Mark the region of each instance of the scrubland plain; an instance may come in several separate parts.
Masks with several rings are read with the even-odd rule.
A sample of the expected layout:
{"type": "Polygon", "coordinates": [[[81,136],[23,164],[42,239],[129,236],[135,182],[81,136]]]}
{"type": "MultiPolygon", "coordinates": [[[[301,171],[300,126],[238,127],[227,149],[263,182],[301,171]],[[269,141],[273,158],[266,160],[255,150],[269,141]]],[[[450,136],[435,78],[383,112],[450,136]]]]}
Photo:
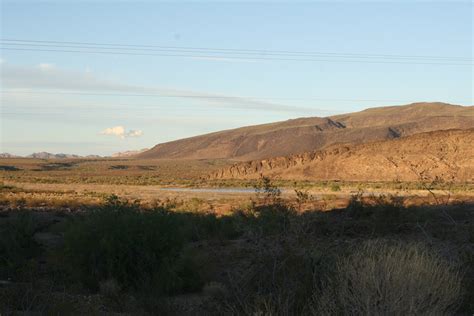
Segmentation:
{"type": "Polygon", "coordinates": [[[327,118],[305,118],[220,132],[158,145],[131,158],[102,158],[40,159],[0,158],[0,314],[33,313],[48,315],[368,315],[468,315],[474,312],[474,131],[473,108],[439,103],[420,103],[399,107],[379,108],[327,118]]]}
{"type": "Polygon", "coordinates": [[[274,180],[264,177],[253,179],[212,179],[208,176],[234,164],[228,160],[78,159],[63,160],[1,159],[2,174],[0,226],[0,300],[4,312],[31,311],[47,314],[99,314],[104,313],[174,315],[324,315],[343,314],[350,310],[357,314],[401,313],[406,314],[467,313],[474,309],[474,264],[474,186],[471,182],[427,181],[377,181],[371,182],[291,180],[274,180]],[[385,279],[389,273],[397,279],[385,279]]]}

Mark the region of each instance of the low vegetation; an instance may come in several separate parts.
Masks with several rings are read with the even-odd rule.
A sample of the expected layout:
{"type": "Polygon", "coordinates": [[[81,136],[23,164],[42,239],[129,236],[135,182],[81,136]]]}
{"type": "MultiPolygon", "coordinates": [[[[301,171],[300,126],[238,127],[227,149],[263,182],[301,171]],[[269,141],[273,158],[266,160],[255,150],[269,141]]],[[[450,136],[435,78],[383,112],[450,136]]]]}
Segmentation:
{"type": "Polygon", "coordinates": [[[461,289],[461,276],[455,265],[446,260],[422,244],[394,242],[390,242],[379,240],[371,240],[356,248],[350,255],[337,259],[334,274],[329,276],[322,292],[315,295],[313,310],[315,315],[341,315],[345,314],[364,315],[425,315],[452,314],[457,311],[462,294],[461,289]]]}
{"type": "Polygon", "coordinates": [[[139,201],[128,201],[113,195],[106,197],[103,203],[73,213],[55,212],[24,212],[21,207],[15,211],[3,212],[0,221],[0,310],[6,314],[16,311],[52,314],[116,312],[128,314],[188,315],[203,314],[257,315],[414,314],[430,315],[437,314],[468,313],[473,311],[474,286],[471,281],[474,275],[474,211],[471,205],[444,205],[406,206],[402,198],[397,196],[365,196],[360,192],[354,195],[346,208],[324,212],[316,210],[300,212],[300,206],[314,198],[304,189],[296,189],[297,200],[291,203],[281,198],[281,190],[268,179],[263,178],[255,184],[256,196],[251,202],[225,215],[199,210],[202,200],[177,205],[175,200],[144,207],[139,201]]]}
{"type": "Polygon", "coordinates": [[[33,238],[37,228],[37,224],[29,213],[20,213],[1,222],[0,229],[0,280],[7,280],[15,275],[20,274],[30,259],[36,256],[41,252],[38,244],[33,238]]]}

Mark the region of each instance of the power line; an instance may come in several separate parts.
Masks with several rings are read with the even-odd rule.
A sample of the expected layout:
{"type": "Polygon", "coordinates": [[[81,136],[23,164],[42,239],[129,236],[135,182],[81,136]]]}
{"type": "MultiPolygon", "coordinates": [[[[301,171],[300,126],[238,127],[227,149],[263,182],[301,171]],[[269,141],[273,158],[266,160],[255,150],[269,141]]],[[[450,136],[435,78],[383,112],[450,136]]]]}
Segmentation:
{"type": "Polygon", "coordinates": [[[338,63],[342,62],[347,63],[359,63],[382,64],[406,64],[429,65],[440,65],[463,66],[471,66],[474,64],[456,63],[443,63],[425,62],[379,61],[342,60],[314,59],[277,58],[268,58],[255,56],[251,57],[227,56],[205,55],[168,54],[149,54],[141,53],[119,52],[92,51],[70,50],[60,50],[38,49],[16,48],[9,48],[1,47],[2,50],[26,51],[49,52],[76,53],[116,55],[146,56],[174,57],[198,58],[208,58],[234,60],[247,60],[245,61],[258,60],[283,61],[293,61],[316,62],[333,62],[338,63]]]}
{"type": "MultiPolygon", "coordinates": [[[[2,45],[8,45],[20,46],[42,47],[59,49],[60,48],[94,49],[99,49],[116,50],[121,49],[126,51],[141,51],[164,52],[193,53],[215,53],[215,52],[203,50],[170,49],[129,48],[107,47],[94,46],[62,45],[40,44],[9,43],[8,43],[0,43],[2,45]]],[[[285,53],[263,52],[263,51],[257,55],[257,53],[245,52],[217,52],[220,54],[228,54],[249,55],[251,59],[253,55],[260,56],[290,56],[288,57],[297,56],[297,57],[304,56],[304,57],[309,56],[339,58],[359,58],[357,59],[382,58],[370,55],[362,56],[355,56],[344,54],[325,54],[321,53],[307,54],[298,54],[300,53],[293,54],[285,53]]],[[[389,57],[383,57],[383,59],[399,59],[404,60],[409,59],[417,59],[417,58],[401,56],[391,56],[389,57]]],[[[449,61],[448,57],[431,57],[426,59],[442,61],[449,61]]],[[[471,61],[471,59],[463,58],[458,58],[459,61],[471,61]]]]}
{"type": "Polygon", "coordinates": [[[154,45],[121,44],[82,42],[58,41],[22,40],[18,39],[0,39],[0,41],[9,42],[19,42],[59,44],[87,45],[100,46],[112,46],[116,48],[131,47],[153,48],[174,50],[197,51],[214,51],[238,53],[250,53],[263,55],[268,54],[281,54],[304,55],[323,55],[328,56],[333,55],[337,56],[354,57],[358,56],[365,57],[407,58],[412,59],[418,58],[427,59],[452,59],[472,61],[472,58],[462,57],[435,56],[417,55],[402,55],[380,54],[343,53],[325,52],[294,51],[258,49],[241,49],[219,48],[193,47],[164,46],[154,45]]]}
{"type": "MultiPolygon", "coordinates": [[[[376,57],[376,55],[359,55],[328,53],[324,53],[327,55],[301,55],[301,52],[293,52],[292,55],[288,55],[289,52],[275,51],[266,54],[258,53],[252,53],[236,50],[236,52],[225,52],[199,51],[181,48],[180,50],[173,50],[169,48],[158,50],[128,48],[108,47],[98,47],[62,45],[40,44],[25,44],[22,39],[22,43],[1,43],[3,50],[28,51],[58,52],[65,53],[79,53],[120,55],[143,56],[177,57],[194,58],[205,58],[231,60],[250,61],[254,60],[275,61],[295,61],[318,62],[371,63],[369,64],[410,64],[433,65],[442,65],[473,66],[469,63],[465,63],[451,62],[447,59],[438,59],[448,57],[423,57],[426,61],[432,58],[435,60],[425,62],[416,60],[411,62],[410,58],[423,58],[421,57],[397,56],[376,57]],[[34,48],[19,48],[13,45],[52,47],[56,49],[34,48]],[[248,54],[246,56],[224,55],[226,54],[248,54]],[[357,58],[376,59],[381,60],[357,60],[357,58]],[[161,53],[146,53],[146,51],[155,51],[161,53]],[[72,49],[59,49],[61,48],[74,48],[72,49]],[[129,51],[133,49],[139,52],[129,51]],[[319,57],[317,58],[308,58],[306,57],[319,57]],[[103,50],[108,48],[108,52],[103,50]]],[[[469,59],[459,59],[459,61],[469,61],[469,59]]],[[[88,45],[99,45],[97,44],[89,43],[88,45]]],[[[78,42],[69,42],[72,43],[80,43],[78,42]]],[[[102,44],[105,45],[113,45],[111,44],[102,44]]]]}

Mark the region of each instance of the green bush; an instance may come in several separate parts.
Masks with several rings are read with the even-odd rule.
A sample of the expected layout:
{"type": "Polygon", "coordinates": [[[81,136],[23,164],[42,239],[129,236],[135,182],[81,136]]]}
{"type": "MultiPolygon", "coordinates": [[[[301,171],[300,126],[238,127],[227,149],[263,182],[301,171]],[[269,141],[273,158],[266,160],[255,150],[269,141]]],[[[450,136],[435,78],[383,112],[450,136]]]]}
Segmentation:
{"type": "Polygon", "coordinates": [[[264,205],[254,206],[250,209],[236,210],[232,216],[228,220],[232,222],[234,228],[241,234],[245,232],[259,236],[270,235],[284,234],[290,230],[293,221],[297,215],[296,210],[290,206],[280,203],[273,203],[264,205]]]}
{"type": "Polygon", "coordinates": [[[371,215],[371,210],[368,209],[365,204],[363,200],[363,194],[360,190],[357,194],[351,195],[347,208],[348,214],[351,218],[358,219],[365,218],[371,215]]]}
{"type": "Polygon", "coordinates": [[[281,202],[281,191],[277,185],[275,185],[269,177],[262,176],[254,186],[255,191],[257,195],[257,199],[263,198],[263,204],[273,204],[281,202]]]}
{"type": "Polygon", "coordinates": [[[97,290],[102,282],[114,279],[123,290],[152,290],[162,294],[171,294],[198,290],[203,282],[200,278],[199,267],[196,267],[192,257],[183,250],[191,242],[213,239],[229,239],[237,237],[241,234],[234,217],[228,216],[218,217],[212,213],[171,212],[159,207],[152,210],[142,211],[138,201],[130,203],[113,195],[106,198],[106,206],[88,212],[71,220],[65,231],[65,255],[73,274],[88,287],[97,290]]]}
{"type": "Polygon", "coordinates": [[[406,222],[410,219],[402,217],[403,207],[403,198],[396,196],[391,195],[387,196],[382,195],[378,197],[372,197],[376,204],[371,208],[373,208],[372,219],[372,223],[374,227],[374,231],[381,234],[386,233],[391,233],[396,232],[402,228],[403,222],[406,222]]]}
{"type": "Polygon", "coordinates": [[[290,206],[285,205],[281,204],[275,204],[271,205],[264,205],[256,208],[255,212],[257,216],[255,222],[256,225],[261,232],[266,235],[273,234],[283,234],[289,231],[290,227],[292,223],[292,219],[296,217],[296,211],[290,206]]]}
{"type": "Polygon", "coordinates": [[[5,279],[12,277],[14,273],[40,252],[40,247],[35,241],[33,237],[36,230],[36,225],[30,213],[19,213],[16,217],[6,220],[0,227],[0,278],[5,279]]]}
{"type": "Polygon", "coordinates": [[[418,213],[416,210],[412,210],[412,215],[407,211],[403,205],[404,201],[402,197],[391,195],[370,196],[365,199],[364,200],[361,191],[357,194],[351,196],[347,210],[347,214],[350,218],[350,222],[349,225],[361,227],[365,225],[371,232],[383,235],[389,233],[394,233],[398,232],[404,228],[404,224],[409,224],[418,213]]]}
{"type": "Polygon", "coordinates": [[[340,188],[339,184],[335,183],[332,183],[330,187],[331,191],[336,192],[341,191],[341,186],[340,188]]]}
{"type": "Polygon", "coordinates": [[[123,289],[152,290],[162,294],[177,293],[195,285],[189,286],[189,280],[196,282],[194,272],[189,261],[182,257],[181,251],[185,242],[185,235],[180,224],[180,219],[163,210],[141,212],[133,207],[117,203],[113,204],[106,207],[89,212],[80,218],[76,218],[69,224],[65,234],[65,253],[70,269],[87,286],[94,289],[98,289],[100,282],[111,279],[115,279],[123,289]]]}
{"type": "Polygon", "coordinates": [[[236,224],[236,219],[232,216],[224,216],[218,217],[213,213],[197,213],[193,212],[189,213],[174,213],[168,213],[168,214],[179,219],[182,232],[184,233],[186,240],[195,241],[211,239],[234,239],[241,235],[242,231],[236,224]]]}

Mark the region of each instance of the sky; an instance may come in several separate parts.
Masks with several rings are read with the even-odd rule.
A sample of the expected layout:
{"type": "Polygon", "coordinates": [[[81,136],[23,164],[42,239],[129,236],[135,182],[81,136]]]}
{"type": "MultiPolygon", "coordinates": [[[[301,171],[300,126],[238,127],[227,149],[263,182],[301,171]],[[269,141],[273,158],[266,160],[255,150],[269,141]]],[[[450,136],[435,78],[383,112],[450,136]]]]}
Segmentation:
{"type": "Polygon", "coordinates": [[[151,147],[158,143],[230,128],[311,116],[325,116],[356,111],[371,107],[397,105],[423,101],[438,101],[464,105],[473,105],[473,5],[471,1],[313,1],[307,2],[199,1],[183,2],[141,1],[52,1],[2,0],[1,5],[0,84],[1,88],[0,151],[21,155],[42,151],[62,153],[109,155],[116,152],[151,147]]]}

